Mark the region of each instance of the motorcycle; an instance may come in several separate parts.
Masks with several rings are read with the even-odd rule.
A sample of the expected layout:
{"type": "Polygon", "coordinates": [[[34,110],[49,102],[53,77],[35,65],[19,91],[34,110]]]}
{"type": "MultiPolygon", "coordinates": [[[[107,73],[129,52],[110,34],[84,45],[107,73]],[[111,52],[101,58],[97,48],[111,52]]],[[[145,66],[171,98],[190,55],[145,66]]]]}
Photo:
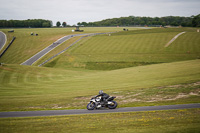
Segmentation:
{"type": "Polygon", "coordinates": [[[105,102],[101,101],[101,97],[92,97],[89,104],[87,105],[87,109],[90,110],[98,109],[102,107],[105,107],[111,109],[115,109],[117,106],[118,105],[116,101],[112,101],[117,97],[109,97],[105,102]]]}

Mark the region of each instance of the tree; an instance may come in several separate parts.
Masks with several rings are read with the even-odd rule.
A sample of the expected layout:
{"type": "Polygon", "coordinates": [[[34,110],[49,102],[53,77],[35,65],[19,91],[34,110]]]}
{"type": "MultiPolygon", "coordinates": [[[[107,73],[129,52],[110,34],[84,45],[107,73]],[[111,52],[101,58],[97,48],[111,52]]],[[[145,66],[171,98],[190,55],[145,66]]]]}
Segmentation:
{"type": "Polygon", "coordinates": [[[58,21],[56,24],[57,27],[60,27],[61,23],[58,21]]]}
{"type": "Polygon", "coordinates": [[[149,17],[140,17],[130,16],[128,17],[122,17],[118,18],[106,19],[101,21],[85,23],[85,22],[78,23],[78,25],[91,26],[121,26],[138,25],[163,25],[163,26],[167,25],[178,26],[180,25],[185,26],[191,26],[192,21],[192,17],[186,17],[172,16],[160,17],[162,18],[157,17],[153,18],[149,17]]]}
{"type": "Polygon", "coordinates": [[[51,27],[51,24],[48,22],[43,22],[42,25],[42,27],[51,27]]]}
{"type": "Polygon", "coordinates": [[[87,26],[88,25],[87,22],[82,22],[80,26],[87,26]]]}
{"type": "Polygon", "coordinates": [[[79,26],[81,26],[81,23],[79,22],[76,24],[79,26]]]}
{"type": "Polygon", "coordinates": [[[52,25],[52,21],[48,20],[38,19],[29,19],[27,20],[0,20],[0,27],[39,27],[37,28],[42,27],[51,27],[52,25]]]}
{"type": "Polygon", "coordinates": [[[66,27],[67,25],[66,21],[65,23],[64,21],[62,24],[63,27],[66,27]]]}
{"type": "Polygon", "coordinates": [[[193,17],[192,22],[193,27],[200,27],[200,14],[198,15],[193,17]]]}

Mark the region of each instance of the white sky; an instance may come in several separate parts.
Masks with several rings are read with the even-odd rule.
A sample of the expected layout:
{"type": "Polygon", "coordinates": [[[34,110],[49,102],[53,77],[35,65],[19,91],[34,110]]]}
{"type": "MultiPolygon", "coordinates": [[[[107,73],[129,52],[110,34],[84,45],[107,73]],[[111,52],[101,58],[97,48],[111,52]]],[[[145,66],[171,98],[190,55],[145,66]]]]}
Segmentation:
{"type": "Polygon", "coordinates": [[[189,16],[196,15],[200,14],[200,0],[0,0],[0,20],[5,19],[9,20],[12,19],[16,20],[33,19],[45,19],[52,20],[55,26],[57,21],[64,22],[71,25],[76,24],[79,22],[91,22],[98,21],[109,18],[123,17],[132,16],[144,16],[151,17],[174,16],[189,16]]]}

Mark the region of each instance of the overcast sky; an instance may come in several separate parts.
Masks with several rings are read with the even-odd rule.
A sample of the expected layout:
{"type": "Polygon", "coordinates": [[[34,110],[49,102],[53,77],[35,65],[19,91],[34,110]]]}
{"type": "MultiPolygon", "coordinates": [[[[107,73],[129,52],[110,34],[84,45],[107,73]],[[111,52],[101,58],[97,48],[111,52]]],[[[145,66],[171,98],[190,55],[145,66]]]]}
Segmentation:
{"type": "Polygon", "coordinates": [[[91,22],[98,21],[109,18],[123,17],[132,16],[144,16],[151,17],[174,16],[189,16],[196,15],[200,14],[200,0],[0,0],[0,20],[5,19],[9,20],[12,19],[16,20],[33,19],[45,19],[52,20],[55,26],[57,21],[64,22],[71,25],[76,24],[79,22],[91,22]]]}

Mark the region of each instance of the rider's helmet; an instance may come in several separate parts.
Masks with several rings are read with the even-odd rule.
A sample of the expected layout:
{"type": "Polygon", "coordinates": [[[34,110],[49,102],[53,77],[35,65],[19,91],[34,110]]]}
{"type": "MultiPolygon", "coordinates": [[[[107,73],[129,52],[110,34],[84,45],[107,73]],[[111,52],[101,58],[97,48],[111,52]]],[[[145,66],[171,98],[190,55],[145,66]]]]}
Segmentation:
{"type": "Polygon", "coordinates": [[[101,90],[100,89],[99,94],[103,94],[103,91],[101,90]]]}

